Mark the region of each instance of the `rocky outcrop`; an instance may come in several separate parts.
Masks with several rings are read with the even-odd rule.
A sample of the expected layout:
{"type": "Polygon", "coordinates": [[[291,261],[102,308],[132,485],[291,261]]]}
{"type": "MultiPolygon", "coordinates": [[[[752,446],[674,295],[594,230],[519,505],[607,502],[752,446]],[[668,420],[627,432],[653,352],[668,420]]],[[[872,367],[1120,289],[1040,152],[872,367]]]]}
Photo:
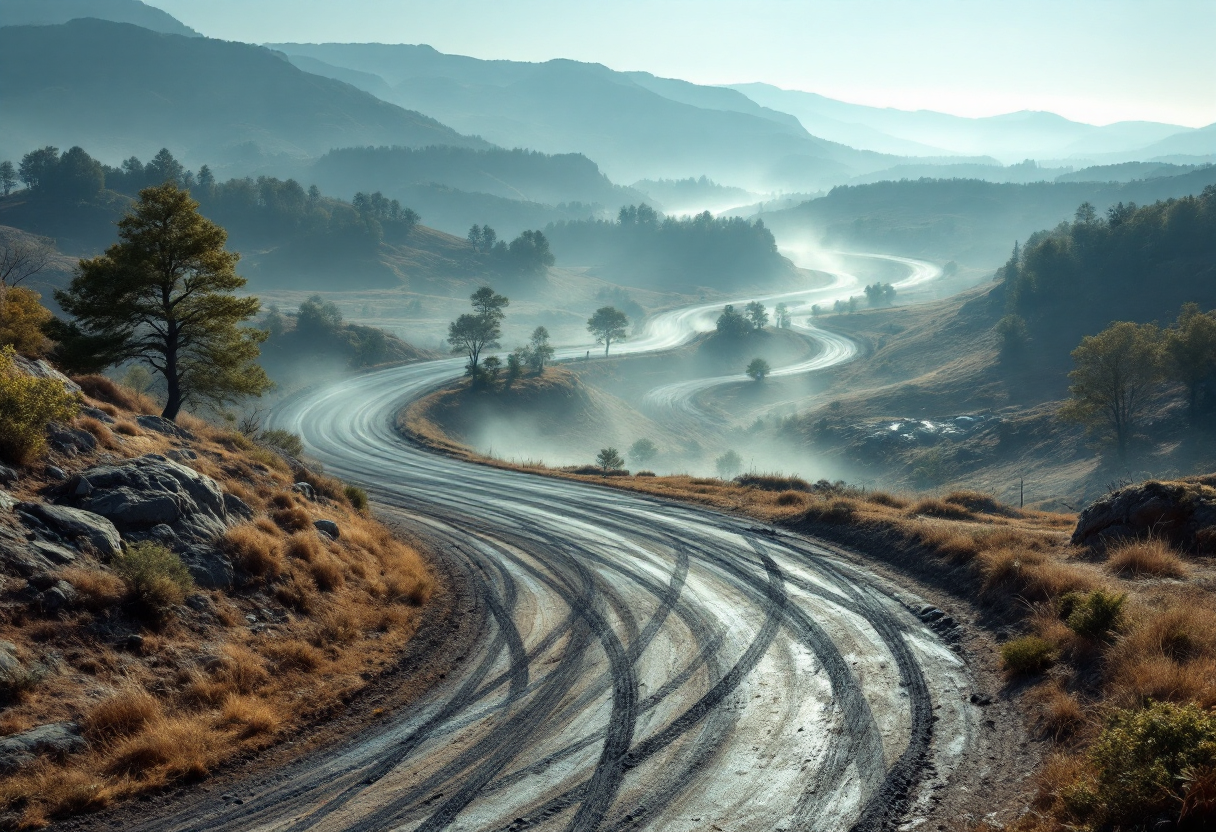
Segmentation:
{"type": "Polygon", "coordinates": [[[217,483],[209,477],[159,455],[151,454],[125,462],[96,466],[83,471],[68,483],[58,501],[106,517],[125,537],[148,538],[155,527],[165,526],[183,543],[210,543],[225,531],[230,522],[225,497],[217,483]]]}
{"type": "MultiPolygon", "coordinates": [[[[112,522],[98,513],[65,506],[28,502],[21,502],[14,507],[22,522],[36,534],[40,542],[49,544],[53,547],[66,542],[79,548],[89,550],[104,558],[108,558],[121,551],[121,542],[119,533],[112,522]]],[[[57,551],[53,548],[46,550],[45,554],[57,551]]]]}
{"type": "Polygon", "coordinates": [[[74,393],[81,393],[81,387],[44,360],[32,360],[17,354],[14,358],[16,369],[26,374],[37,378],[57,380],[64,384],[68,391],[74,393]]]}
{"type": "Polygon", "coordinates": [[[8,774],[35,762],[39,755],[62,757],[70,753],[83,750],[87,745],[76,724],[71,722],[63,722],[44,725],[0,739],[0,773],[8,774]]]}
{"type": "Polygon", "coordinates": [[[1083,546],[1102,546],[1121,539],[1142,538],[1154,535],[1165,538],[1182,551],[1216,555],[1216,476],[1168,482],[1150,481],[1115,491],[1087,507],[1081,514],[1072,537],[1072,544],[1083,546]]]}
{"type": "Polygon", "coordinates": [[[141,415],[135,418],[140,427],[179,439],[192,440],[196,437],[192,432],[163,417],[151,415],[141,415]]]}

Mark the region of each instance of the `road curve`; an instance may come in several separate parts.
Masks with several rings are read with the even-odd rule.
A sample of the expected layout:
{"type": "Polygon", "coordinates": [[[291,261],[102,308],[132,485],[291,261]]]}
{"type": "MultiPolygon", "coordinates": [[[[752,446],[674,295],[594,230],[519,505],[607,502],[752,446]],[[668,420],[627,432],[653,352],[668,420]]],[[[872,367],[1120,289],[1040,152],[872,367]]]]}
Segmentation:
{"type": "MultiPolygon", "coordinates": [[[[329,472],[366,486],[382,510],[402,517],[450,553],[475,588],[482,636],[456,672],[412,707],[348,743],[282,772],[271,788],[245,802],[149,819],[134,829],[177,830],[803,830],[885,829],[929,808],[933,795],[948,784],[976,735],[967,669],[958,656],[915,616],[894,588],[805,540],[700,508],[656,500],[642,495],[471,464],[426,452],[400,439],[392,425],[401,406],[459,374],[462,362],[447,360],[384,370],[322,387],[292,399],[274,414],[274,425],[297,431],[329,472]]],[[[679,337],[662,327],[648,335],[651,344],[679,337]]]]}
{"type": "MultiPolygon", "coordinates": [[[[856,342],[842,335],[821,329],[808,322],[805,326],[796,322],[810,314],[812,304],[826,306],[855,295],[863,282],[850,272],[832,271],[833,281],[825,286],[764,298],[760,300],[785,302],[789,308],[792,321],[790,328],[817,344],[817,352],[810,359],[771,370],[769,377],[778,377],[799,375],[840,365],[854,359],[860,353],[856,342]]],[[[643,398],[643,403],[651,413],[674,429],[691,430],[700,425],[717,421],[716,417],[699,406],[696,398],[706,391],[727,384],[737,384],[748,378],[741,370],[734,374],[691,379],[660,386],[648,391],[643,398]]],[[[928,262],[893,255],[873,254],[850,254],[849,257],[889,261],[905,266],[909,274],[893,284],[899,295],[919,294],[926,284],[940,276],[941,269],[928,262]]],[[[718,303],[709,308],[709,314],[702,314],[696,320],[700,332],[712,329],[712,324],[706,325],[707,320],[715,320],[724,304],[718,303]]]]}

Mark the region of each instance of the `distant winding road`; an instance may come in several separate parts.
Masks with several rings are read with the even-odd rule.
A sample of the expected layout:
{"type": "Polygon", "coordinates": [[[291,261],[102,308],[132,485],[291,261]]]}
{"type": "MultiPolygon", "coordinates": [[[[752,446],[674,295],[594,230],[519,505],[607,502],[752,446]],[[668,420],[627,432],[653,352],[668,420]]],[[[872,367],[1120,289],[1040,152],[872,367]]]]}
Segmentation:
{"type": "MultiPolygon", "coordinates": [[[[890,828],[930,807],[933,793],[948,784],[976,735],[967,668],[884,582],[808,541],[711,511],[621,491],[486,467],[426,452],[404,441],[392,427],[402,406],[460,375],[461,361],[447,360],[388,369],[326,386],[297,397],[276,411],[274,425],[297,431],[328,472],[367,486],[381,510],[404,518],[445,549],[475,590],[478,645],[438,689],[351,741],[285,769],[272,786],[242,804],[213,802],[133,827],[151,830],[632,830],[873,830],[890,828]]],[[[660,315],[631,351],[674,346],[691,337],[711,306],[660,315]]]]}

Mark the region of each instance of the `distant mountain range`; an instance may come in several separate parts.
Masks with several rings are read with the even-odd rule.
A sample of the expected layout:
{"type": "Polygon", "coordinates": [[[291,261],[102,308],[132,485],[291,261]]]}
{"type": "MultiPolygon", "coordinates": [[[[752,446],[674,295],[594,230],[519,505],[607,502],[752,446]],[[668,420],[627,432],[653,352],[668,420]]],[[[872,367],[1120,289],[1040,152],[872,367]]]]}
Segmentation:
{"type": "Polygon", "coordinates": [[[290,158],[314,158],[337,146],[374,145],[489,147],[483,140],[464,136],[429,117],[397,107],[349,85],[302,71],[267,49],[246,44],[155,32],[135,25],[94,19],[79,19],[57,26],[4,26],[0,31],[0,154],[18,156],[36,146],[88,144],[106,161],[117,162],[117,154],[150,156],[163,146],[174,147],[187,161],[212,163],[250,153],[249,142],[257,146],[252,152],[290,158]]]}
{"type": "Polygon", "coordinates": [[[794,117],[762,107],[731,89],[701,86],[639,73],[617,72],[600,65],[559,59],[538,64],[507,61],[488,61],[441,53],[427,46],[364,44],[270,44],[303,69],[341,79],[402,106],[427,113],[462,132],[477,135],[504,147],[525,147],[551,153],[580,152],[594,159],[614,181],[707,176],[722,182],[764,192],[780,189],[815,189],[893,164],[897,159],[827,141],[809,134],[794,117]]]}
{"type": "Polygon", "coordinates": [[[157,32],[196,37],[200,34],[162,10],[148,5],[138,0],[4,0],[0,5],[0,26],[61,24],[77,18],[94,18],[132,24],[157,32]]]}

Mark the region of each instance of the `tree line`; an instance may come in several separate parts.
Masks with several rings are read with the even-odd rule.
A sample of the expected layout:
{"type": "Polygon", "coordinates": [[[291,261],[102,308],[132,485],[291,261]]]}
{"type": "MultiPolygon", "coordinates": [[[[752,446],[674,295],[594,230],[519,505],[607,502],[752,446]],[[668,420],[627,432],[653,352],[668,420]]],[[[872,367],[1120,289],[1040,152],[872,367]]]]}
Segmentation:
{"type": "Polygon", "coordinates": [[[622,206],[615,221],[597,220],[570,221],[551,224],[544,230],[561,262],[599,265],[616,278],[634,284],[659,285],[704,285],[713,286],[737,284],[741,277],[756,280],[768,279],[783,272],[789,265],[778,252],[774,238],[761,220],[752,222],[739,218],[715,218],[708,212],[687,218],[664,217],[647,204],[622,206]]]}

